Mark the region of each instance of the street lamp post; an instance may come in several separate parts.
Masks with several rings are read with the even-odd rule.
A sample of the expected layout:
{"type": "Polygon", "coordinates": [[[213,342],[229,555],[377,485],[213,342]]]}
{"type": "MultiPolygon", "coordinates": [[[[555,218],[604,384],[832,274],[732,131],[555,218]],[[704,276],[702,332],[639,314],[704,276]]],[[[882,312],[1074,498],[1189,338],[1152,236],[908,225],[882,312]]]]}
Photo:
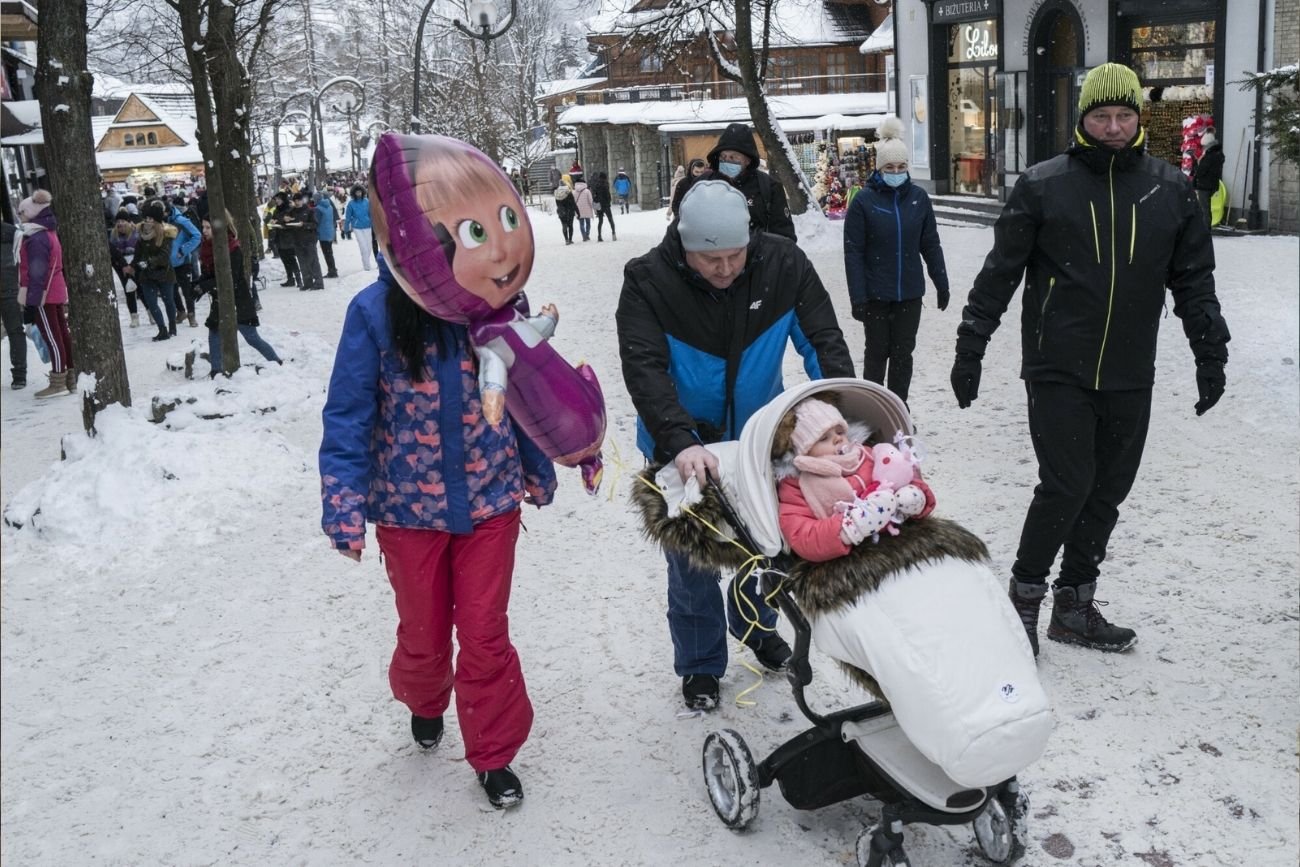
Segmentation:
{"type": "Polygon", "coordinates": [[[336,103],[332,103],[328,106],[335,112],[347,113],[350,130],[351,124],[350,119],[351,113],[361,111],[365,106],[364,87],[360,81],[350,76],[337,76],[325,82],[314,94],[312,105],[315,122],[315,135],[313,147],[315,153],[312,186],[317,189],[328,174],[327,158],[325,153],[323,115],[321,105],[324,94],[329,90],[341,87],[347,88],[336,103]]]}
{"type": "MultiPolygon", "coordinates": [[[[478,28],[477,32],[469,28],[458,19],[452,19],[453,26],[465,34],[486,43],[505,34],[513,24],[517,15],[517,0],[511,0],[510,16],[499,30],[493,31],[498,12],[495,0],[472,0],[467,5],[466,11],[472,25],[478,28]]],[[[422,133],[422,122],[420,118],[420,95],[424,31],[428,17],[436,0],[428,0],[422,11],[416,30],[412,87],[412,105],[408,128],[412,134],[422,133]]]]}
{"type": "Polygon", "coordinates": [[[282,114],[275,122],[272,127],[275,164],[275,173],[273,183],[274,188],[278,190],[282,176],[282,167],[280,137],[279,133],[282,126],[292,120],[306,121],[310,127],[312,120],[311,114],[303,110],[294,110],[282,114]]]}

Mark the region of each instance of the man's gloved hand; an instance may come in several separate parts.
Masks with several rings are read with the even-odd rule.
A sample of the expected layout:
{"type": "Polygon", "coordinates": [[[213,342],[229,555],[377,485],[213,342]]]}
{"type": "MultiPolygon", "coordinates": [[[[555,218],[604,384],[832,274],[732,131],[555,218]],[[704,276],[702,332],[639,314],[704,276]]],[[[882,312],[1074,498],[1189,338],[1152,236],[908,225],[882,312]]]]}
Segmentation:
{"type": "Polygon", "coordinates": [[[867,304],[863,302],[852,303],[851,312],[852,318],[860,322],[865,322],[867,315],[867,304]]]}
{"type": "Polygon", "coordinates": [[[709,476],[720,481],[719,465],[717,457],[702,445],[692,445],[678,453],[674,460],[675,465],[683,482],[689,481],[692,477],[696,478],[701,489],[706,488],[709,476]]]}
{"type": "Polygon", "coordinates": [[[957,399],[959,407],[963,409],[969,407],[978,396],[978,391],[981,374],[981,358],[967,352],[959,352],[952,368],[950,379],[953,391],[957,399]]]}
{"type": "Polygon", "coordinates": [[[937,300],[937,306],[940,311],[944,311],[948,307],[950,300],[950,292],[948,289],[940,288],[936,288],[937,300]]]}
{"type": "Polygon", "coordinates": [[[1221,362],[1213,361],[1208,361],[1197,364],[1196,377],[1199,399],[1195,406],[1196,416],[1201,416],[1218,402],[1225,390],[1226,378],[1224,366],[1221,362]]]}

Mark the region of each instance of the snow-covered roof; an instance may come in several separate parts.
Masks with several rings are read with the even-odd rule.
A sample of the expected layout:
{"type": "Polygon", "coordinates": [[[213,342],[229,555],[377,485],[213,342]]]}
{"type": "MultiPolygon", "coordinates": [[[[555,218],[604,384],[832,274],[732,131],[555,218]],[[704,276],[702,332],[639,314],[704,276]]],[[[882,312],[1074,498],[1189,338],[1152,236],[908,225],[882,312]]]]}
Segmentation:
{"type": "MultiPolygon", "coordinates": [[[[745,98],[716,100],[686,100],[604,104],[573,106],[562,112],[556,121],[562,125],[604,124],[654,126],[666,130],[671,125],[688,124],[710,128],[733,122],[749,120],[749,108],[745,98]]],[[[887,94],[880,93],[804,95],[787,97],[769,96],[768,101],[774,115],[783,121],[787,118],[813,118],[832,114],[855,115],[882,113],[887,110],[887,94]]]]}
{"type": "Polygon", "coordinates": [[[39,101],[35,100],[19,100],[17,101],[7,101],[3,103],[5,109],[20,123],[31,128],[39,128],[42,123],[41,119],[39,101]]]}
{"type": "Polygon", "coordinates": [[[96,162],[101,170],[139,168],[169,165],[201,164],[205,161],[197,144],[191,143],[182,146],[160,147],[127,148],[96,152],[96,162]]]}
{"type": "Polygon", "coordinates": [[[859,47],[860,53],[865,54],[879,53],[895,50],[893,16],[892,11],[859,47]]]}
{"type": "MultiPolygon", "coordinates": [[[[179,103],[174,100],[161,99],[155,95],[137,92],[131,94],[157,118],[157,122],[165,125],[183,141],[194,143],[197,138],[196,130],[197,124],[192,100],[185,104],[179,103]],[[182,110],[176,113],[172,109],[173,104],[182,110]],[[188,104],[189,112],[183,111],[188,104]]],[[[124,121],[110,125],[116,127],[131,127],[140,124],[136,121],[124,121]]]]}
{"type": "Polygon", "coordinates": [[[570,92],[605,82],[607,78],[599,77],[597,78],[580,78],[564,79],[542,82],[538,83],[536,99],[538,100],[564,93],[570,92]]]}
{"type": "MultiPolygon", "coordinates": [[[[863,40],[872,30],[866,5],[835,3],[824,0],[775,0],[772,7],[770,44],[775,47],[828,45],[863,40]]],[[[589,35],[612,35],[625,33],[635,26],[646,24],[664,16],[663,9],[624,11],[636,5],[634,0],[603,0],[600,12],[585,21],[589,35]]],[[[735,30],[730,10],[715,5],[714,11],[719,21],[719,30],[735,30]]],[[[763,25],[762,7],[756,5],[753,20],[754,34],[759,34],[763,25]]]]}
{"type": "MultiPolygon", "coordinates": [[[[34,100],[8,101],[3,103],[3,109],[6,115],[27,130],[7,135],[0,141],[0,145],[7,147],[32,146],[40,146],[44,144],[43,130],[38,101],[34,100]]],[[[93,139],[97,144],[113,120],[110,116],[92,116],[91,121],[93,139]]]]}

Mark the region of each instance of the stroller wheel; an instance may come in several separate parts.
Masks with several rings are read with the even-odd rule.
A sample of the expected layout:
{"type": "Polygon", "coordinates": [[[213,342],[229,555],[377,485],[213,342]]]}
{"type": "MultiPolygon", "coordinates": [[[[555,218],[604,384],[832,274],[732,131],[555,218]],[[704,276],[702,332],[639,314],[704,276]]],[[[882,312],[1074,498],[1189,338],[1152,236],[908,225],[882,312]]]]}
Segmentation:
{"type": "Polygon", "coordinates": [[[704,777],[710,800],[718,816],[729,829],[742,830],[757,816],[760,799],[760,790],[756,764],[742,737],[733,730],[727,729],[710,733],[705,740],[702,757],[704,777]]]}
{"type": "Polygon", "coordinates": [[[867,828],[859,834],[856,843],[856,854],[858,867],[909,867],[909,862],[901,844],[901,834],[889,834],[877,823],[867,828]]]}
{"type": "Polygon", "coordinates": [[[972,822],[973,830],[978,844],[985,857],[995,864],[1010,864],[1024,853],[1024,848],[1019,838],[1019,829],[998,797],[990,797],[986,803],[986,807],[972,822]]]}

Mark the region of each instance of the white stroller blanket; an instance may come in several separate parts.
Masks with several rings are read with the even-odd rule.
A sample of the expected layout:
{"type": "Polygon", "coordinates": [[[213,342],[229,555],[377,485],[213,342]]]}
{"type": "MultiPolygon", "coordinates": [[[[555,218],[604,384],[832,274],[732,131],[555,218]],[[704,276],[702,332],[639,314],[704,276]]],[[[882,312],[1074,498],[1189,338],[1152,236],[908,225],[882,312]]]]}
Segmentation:
{"type": "Polygon", "coordinates": [[[903,731],[920,752],[956,782],[974,788],[993,786],[1014,776],[1043,753],[1053,725],[1048,699],[1041,685],[1025,632],[1001,585],[987,567],[950,557],[908,568],[885,579],[875,590],[861,595],[854,605],[811,617],[813,640],[825,654],[870,673],[877,681],[903,731]]]}

